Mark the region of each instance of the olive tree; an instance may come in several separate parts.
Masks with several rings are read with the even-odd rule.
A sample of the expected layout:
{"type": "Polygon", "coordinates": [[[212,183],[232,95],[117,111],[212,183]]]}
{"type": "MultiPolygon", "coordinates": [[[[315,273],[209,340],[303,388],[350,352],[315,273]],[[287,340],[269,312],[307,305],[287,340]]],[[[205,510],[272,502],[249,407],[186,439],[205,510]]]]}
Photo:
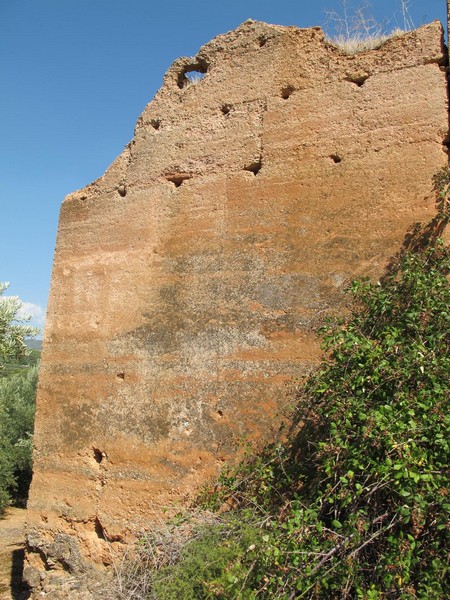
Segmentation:
{"type": "Polygon", "coordinates": [[[9,363],[26,355],[28,351],[25,341],[26,338],[34,336],[40,331],[27,323],[31,318],[31,315],[20,315],[20,310],[23,304],[17,296],[1,297],[9,284],[0,282],[0,375],[4,373],[9,363]]]}
{"type": "Polygon", "coordinates": [[[21,314],[22,303],[18,297],[8,297],[2,296],[9,284],[0,282],[0,515],[10,502],[22,503],[26,498],[31,477],[32,440],[37,376],[37,365],[25,365],[21,360],[29,354],[25,339],[36,335],[40,331],[27,323],[32,316],[21,314]]]}

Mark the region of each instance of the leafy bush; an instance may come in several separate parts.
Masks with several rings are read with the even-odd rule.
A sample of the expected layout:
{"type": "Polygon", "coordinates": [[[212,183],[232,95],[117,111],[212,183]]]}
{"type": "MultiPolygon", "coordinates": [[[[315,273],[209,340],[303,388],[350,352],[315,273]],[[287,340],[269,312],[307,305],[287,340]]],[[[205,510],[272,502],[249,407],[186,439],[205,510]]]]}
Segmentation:
{"type": "Polygon", "coordinates": [[[25,503],[31,478],[32,462],[32,437],[34,420],[36,387],[38,366],[32,366],[22,373],[0,378],[0,514],[13,499],[17,503],[25,503]]]}
{"type": "MultiPolygon", "coordinates": [[[[247,564],[251,559],[257,557],[254,551],[261,538],[261,529],[240,519],[240,521],[230,519],[222,524],[205,526],[197,530],[192,538],[182,549],[177,563],[161,569],[154,577],[150,598],[160,600],[197,600],[203,598],[226,598],[238,597],[244,600],[253,596],[243,583],[249,568],[247,564]]],[[[251,569],[255,570],[256,561],[251,569]]],[[[260,567],[264,566],[258,561],[260,567]]]]}
{"type": "Polygon", "coordinates": [[[37,376],[37,365],[40,353],[27,349],[26,338],[34,337],[39,330],[27,324],[32,316],[21,314],[22,303],[17,296],[1,297],[9,284],[0,282],[0,515],[13,499],[16,503],[23,503],[27,498],[31,475],[32,436],[33,430],[37,376]]]}

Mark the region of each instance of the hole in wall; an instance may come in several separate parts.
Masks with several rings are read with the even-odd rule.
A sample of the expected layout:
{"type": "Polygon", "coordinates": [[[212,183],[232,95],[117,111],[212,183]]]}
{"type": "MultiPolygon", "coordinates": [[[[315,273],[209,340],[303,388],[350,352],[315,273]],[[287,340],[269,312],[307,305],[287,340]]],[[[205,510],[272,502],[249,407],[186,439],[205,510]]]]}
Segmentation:
{"type": "Polygon", "coordinates": [[[284,99],[288,99],[292,94],[295,90],[294,86],[288,85],[281,90],[281,97],[284,99]]]}
{"type": "Polygon", "coordinates": [[[188,81],[188,83],[192,84],[196,84],[202,81],[205,76],[206,73],[204,73],[200,71],[192,71],[186,73],[185,76],[188,81]]]}
{"type": "Polygon", "coordinates": [[[105,456],[103,452],[96,448],[93,448],[93,453],[95,461],[99,464],[103,461],[104,456],[105,456]]]}
{"type": "Polygon", "coordinates": [[[122,371],[117,373],[117,378],[123,380],[125,379],[125,375],[124,371],[122,371]]]}
{"type": "Polygon", "coordinates": [[[330,157],[333,161],[333,162],[337,164],[341,162],[342,160],[342,159],[339,155],[335,154],[331,154],[330,157]]]}
{"type": "Polygon", "coordinates": [[[258,38],[259,46],[262,47],[267,43],[267,38],[263,35],[258,38]]]}
{"type": "Polygon", "coordinates": [[[177,84],[180,89],[182,89],[190,85],[200,83],[203,79],[208,71],[208,65],[205,60],[200,60],[196,62],[186,65],[181,71],[178,75],[177,80],[177,84]]]}
{"type": "Polygon", "coordinates": [[[118,186],[118,192],[121,197],[125,197],[127,193],[127,190],[125,184],[121,184],[123,185],[118,186]]]}
{"type": "Polygon", "coordinates": [[[256,176],[259,172],[262,166],[262,162],[261,158],[257,161],[253,162],[248,165],[244,167],[244,170],[251,172],[256,176]]]}
{"type": "Polygon", "coordinates": [[[180,187],[184,181],[190,179],[191,177],[190,175],[186,174],[178,174],[176,175],[172,175],[167,177],[167,180],[171,182],[175,185],[176,188],[180,187]]]}
{"type": "Polygon", "coordinates": [[[217,413],[219,417],[223,417],[223,412],[222,410],[218,410],[217,413]]]}
{"type": "Polygon", "coordinates": [[[150,121],[150,125],[156,130],[159,130],[161,125],[161,121],[158,119],[153,119],[150,121]]]}
{"type": "Polygon", "coordinates": [[[231,104],[223,104],[221,107],[221,111],[224,115],[228,115],[229,114],[233,107],[231,104]]]}

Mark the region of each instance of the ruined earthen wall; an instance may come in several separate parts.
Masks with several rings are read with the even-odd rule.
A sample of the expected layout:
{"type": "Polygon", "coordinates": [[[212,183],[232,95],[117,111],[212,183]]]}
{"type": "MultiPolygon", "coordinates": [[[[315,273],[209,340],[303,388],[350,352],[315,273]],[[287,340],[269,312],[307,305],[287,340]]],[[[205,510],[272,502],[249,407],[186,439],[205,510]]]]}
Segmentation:
{"type": "Polygon", "coordinates": [[[412,223],[428,220],[435,210],[430,178],[448,160],[443,142],[447,134],[447,101],[441,26],[437,22],[384,44],[381,49],[350,57],[324,41],[322,30],[288,28],[249,22],[207,44],[194,59],[180,59],[168,70],[162,88],[140,117],[132,141],[101,179],[65,198],[61,211],[39,385],[33,480],[28,514],[30,580],[61,562],[66,569],[78,570],[84,562],[108,562],[107,542],[119,543],[187,501],[199,486],[214,475],[244,437],[259,441],[269,436],[288,400],[292,381],[311,369],[320,353],[314,329],[326,315],[340,308],[344,281],[359,275],[377,276],[400,246],[412,223]],[[188,85],[185,74],[191,69],[206,72],[202,81],[188,85]]]}

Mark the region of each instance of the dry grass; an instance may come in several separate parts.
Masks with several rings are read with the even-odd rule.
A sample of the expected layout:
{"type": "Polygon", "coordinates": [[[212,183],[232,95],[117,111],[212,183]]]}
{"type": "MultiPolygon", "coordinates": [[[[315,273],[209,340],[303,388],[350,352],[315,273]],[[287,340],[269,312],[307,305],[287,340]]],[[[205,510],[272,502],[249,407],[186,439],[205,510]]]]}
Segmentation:
{"type": "Polygon", "coordinates": [[[112,576],[103,582],[101,591],[98,595],[98,600],[148,600],[151,596],[152,586],[155,574],[162,569],[177,562],[181,551],[188,543],[196,539],[198,529],[204,526],[220,523],[220,518],[216,515],[207,511],[197,511],[191,510],[181,516],[181,522],[160,524],[151,531],[143,534],[135,544],[130,545],[122,555],[118,556],[112,552],[112,576]]]}
{"type": "Polygon", "coordinates": [[[380,33],[367,35],[361,34],[355,34],[351,37],[347,37],[344,35],[339,35],[329,40],[336,46],[346,54],[351,55],[379,48],[388,40],[390,39],[399,37],[408,32],[400,29],[396,29],[388,34],[384,34],[380,33]]]}
{"type": "Polygon", "coordinates": [[[341,12],[332,11],[328,12],[325,27],[329,32],[327,36],[328,40],[335,45],[345,53],[351,55],[378,48],[389,39],[399,37],[414,28],[413,22],[409,15],[409,7],[412,0],[400,0],[400,4],[402,27],[391,25],[396,22],[395,18],[380,25],[369,13],[370,5],[366,2],[355,9],[351,8],[346,0],[342,0],[341,12]]]}

